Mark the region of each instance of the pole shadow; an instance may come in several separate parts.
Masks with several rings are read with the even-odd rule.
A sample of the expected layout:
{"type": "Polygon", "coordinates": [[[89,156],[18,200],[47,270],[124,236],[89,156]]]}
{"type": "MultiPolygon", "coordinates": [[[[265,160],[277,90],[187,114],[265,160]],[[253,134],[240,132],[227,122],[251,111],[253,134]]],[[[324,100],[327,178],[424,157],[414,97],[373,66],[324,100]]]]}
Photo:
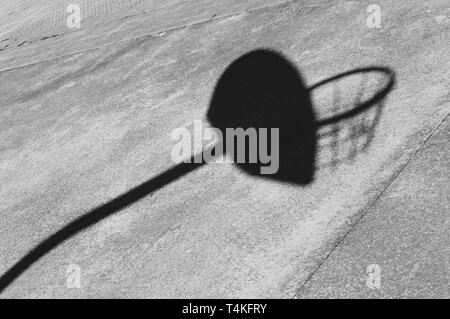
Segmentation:
{"type": "MultiPolygon", "coordinates": [[[[261,175],[261,167],[265,164],[259,160],[255,163],[236,163],[243,172],[251,175],[299,185],[307,185],[314,180],[317,145],[319,128],[335,124],[361,114],[383,101],[392,89],[395,82],[394,72],[388,68],[372,67],[354,70],[328,79],[308,88],[296,67],[281,54],[271,50],[259,49],[246,54],[238,59],[229,66],[218,81],[213,94],[207,116],[211,124],[223,132],[225,145],[227,141],[226,128],[279,128],[279,171],[272,175],[261,175]],[[347,111],[323,120],[317,120],[310,95],[312,90],[352,74],[373,72],[382,73],[387,79],[387,84],[373,95],[371,99],[357,104],[347,111]]],[[[166,171],[110,201],[84,214],[44,240],[30,251],[0,277],[0,293],[4,291],[9,285],[38,260],[67,240],[111,215],[118,212],[187,174],[205,165],[204,161],[198,163],[194,160],[199,155],[194,155],[189,163],[182,163],[166,171]]],[[[246,143],[246,154],[249,154],[249,143],[246,143]]],[[[231,154],[235,161],[237,152],[231,154]]],[[[269,150],[274,145],[268,145],[269,150]]]]}

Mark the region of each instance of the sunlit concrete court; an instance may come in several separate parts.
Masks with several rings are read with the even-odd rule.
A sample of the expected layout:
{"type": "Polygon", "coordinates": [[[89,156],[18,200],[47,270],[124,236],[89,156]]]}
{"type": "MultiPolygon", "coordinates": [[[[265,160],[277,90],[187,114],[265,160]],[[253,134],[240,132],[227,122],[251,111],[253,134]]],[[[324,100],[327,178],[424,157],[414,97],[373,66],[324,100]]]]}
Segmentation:
{"type": "Polygon", "coordinates": [[[63,0],[5,0],[0,5],[0,298],[449,298],[450,252],[450,93],[450,6],[448,0],[410,1],[375,1],[321,0],[270,1],[266,0],[63,0]],[[272,118],[288,119],[295,128],[295,118],[275,106],[289,104],[291,94],[308,103],[308,133],[314,144],[297,150],[286,142],[284,157],[293,160],[279,176],[249,174],[245,166],[217,161],[192,168],[173,161],[174,131],[183,128],[195,135],[196,122],[210,128],[219,122],[214,107],[225,108],[225,118],[242,124],[243,113],[232,104],[244,106],[254,101],[241,99],[251,84],[260,80],[249,71],[226,77],[251,53],[273,65],[267,69],[273,80],[260,95],[274,91],[272,118]],[[68,5],[77,4],[81,10],[80,28],[68,27],[68,5]],[[283,87],[288,73],[296,87],[283,87]],[[228,88],[219,91],[221,78],[228,88]],[[379,7],[380,19],[373,18],[379,7]]]}

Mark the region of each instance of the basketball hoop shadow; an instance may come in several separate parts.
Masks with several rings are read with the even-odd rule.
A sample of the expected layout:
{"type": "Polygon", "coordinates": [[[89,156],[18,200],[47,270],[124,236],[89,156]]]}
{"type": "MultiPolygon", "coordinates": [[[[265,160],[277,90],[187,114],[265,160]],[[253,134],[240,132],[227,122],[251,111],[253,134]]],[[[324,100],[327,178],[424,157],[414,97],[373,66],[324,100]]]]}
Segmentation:
{"type": "MultiPolygon", "coordinates": [[[[280,132],[279,146],[280,164],[278,172],[273,175],[260,175],[260,169],[263,163],[236,163],[238,167],[248,174],[298,185],[307,185],[313,181],[316,167],[316,155],[318,138],[325,140],[330,137],[335,137],[330,147],[338,143],[336,131],[342,130],[340,123],[366,115],[371,111],[375,111],[370,123],[364,122],[354,134],[340,140],[341,142],[363,137],[365,141],[355,150],[360,151],[366,149],[373,138],[373,132],[381,115],[382,103],[393,87],[395,80],[393,71],[382,67],[373,67],[358,69],[338,75],[307,88],[297,69],[282,55],[274,51],[261,49],[248,53],[231,64],[221,77],[216,86],[207,115],[208,119],[214,127],[224,131],[228,128],[279,128],[280,132]],[[354,75],[375,73],[383,75],[386,84],[365,101],[362,101],[362,95],[351,104],[349,109],[322,120],[317,120],[311,99],[311,94],[331,83],[354,75]]],[[[154,177],[110,201],[87,212],[44,240],[29,252],[0,277],[0,293],[4,291],[10,284],[39,259],[75,235],[117,212],[118,212],[207,163],[197,163],[193,160],[199,155],[194,155],[190,163],[181,163],[154,177]]],[[[339,95],[335,93],[334,106],[339,104],[339,95]]],[[[335,164],[338,159],[334,158],[330,161],[335,164]]]]}
{"type": "MultiPolygon", "coordinates": [[[[226,145],[234,145],[235,149],[229,155],[240,169],[250,175],[300,185],[309,184],[314,178],[314,174],[318,166],[337,165],[338,162],[355,158],[358,153],[367,150],[374,136],[375,129],[381,116],[384,100],[395,84],[394,72],[387,68],[374,66],[357,69],[337,75],[322,81],[308,88],[297,69],[287,58],[276,52],[269,50],[255,50],[241,57],[232,63],[222,75],[215,88],[207,115],[208,120],[214,127],[219,129],[226,145]],[[239,161],[236,137],[231,136],[233,141],[227,141],[228,135],[226,131],[231,128],[235,129],[240,128],[246,131],[254,129],[279,128],[279,144],[275,147],[279,153],[279,170],[271,175],[262,175],[261,170],[265,164],[260,161],[251,162],[248,155],[252,152],[249,138],[245,142],[246,162],[239,161]],[[339,87],[346,87],[345,95],[340,93],[339,87]]],[[[273,145],[268,145],[271,150],[273,145]]]]}

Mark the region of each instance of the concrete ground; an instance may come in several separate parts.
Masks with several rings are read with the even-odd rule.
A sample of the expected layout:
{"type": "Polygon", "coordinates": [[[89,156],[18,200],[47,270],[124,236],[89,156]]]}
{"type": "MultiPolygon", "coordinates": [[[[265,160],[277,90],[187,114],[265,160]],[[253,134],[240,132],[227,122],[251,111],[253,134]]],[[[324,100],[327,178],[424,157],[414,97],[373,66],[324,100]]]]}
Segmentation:
{"type": "MultiPolygon", "coordinates": [[[[327,0],[270,1],[266,0],[228,1],[223,0],[119,1],[82,1],[83,22],[80,30],[69,30],[64,25],[64,12],[52,0],[40,2],[19,1],[2,3],[0,17],[12,17],[0,26],[0,107],[0,276],[43,240],[93,208],[111,200],[175,165],[171,159],[171,132],[178,127],[189,127],[196,119],[204,120],[216,82],[229,64],[247,52],[259,48],[271,48],[286,55],[296,66],[309,87],[338,73],[373,65],[392,68],[396,75],[396,85],[385,101],[363,117],[340,122],[330,140],[324,127],[319,136],[315,180],[306,187],[248,176],[231,164],[209,164],[69,238],[29,267],[0,294],[4,298],[159,297],[163,298],[234,297],[243,298],[376,297],[449,297],[449,136],[450,8],[447,0],[376,1],[382,9],[381,29],[367,27],[369,1],[327,0]],[[80,271],[80,288],[69,285],[74,264],[80,271]],[[361,121],[374,123],[365,134],[351,135],[361,121]],[[373,268],[379,271],[380,282],[373,281],[373,268]],[[38,6],[59,9],[39,11],[38,6]],[[24,15],[24,11],[41,13],[24,15]]],[[[377,93],[376,73],[343,79],[311,91],[315,111],[320,119],[344,110],[359,98],[367,98],[377,93]]]]}

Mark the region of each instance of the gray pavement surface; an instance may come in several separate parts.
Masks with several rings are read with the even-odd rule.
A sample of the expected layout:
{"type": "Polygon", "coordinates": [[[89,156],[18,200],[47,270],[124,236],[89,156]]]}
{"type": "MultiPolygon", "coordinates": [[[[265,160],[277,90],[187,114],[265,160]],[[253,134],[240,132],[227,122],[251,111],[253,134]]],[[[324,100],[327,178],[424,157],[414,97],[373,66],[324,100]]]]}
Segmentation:
{"type": "MultiPolygon", "coordinates": [[[[201,168],[66,241],[34,263],[0,295],[9,298],[150,297],[250,297],[283,298],[321,296],[435,296],[448,297],[448,214],[446,143],[449,127],[442,121],[449,115],[449,75],[450,12],[447,0],[394,2],[378,1],[383,10],[382,29],[369,29],[366,24],[368,1],[294,1],[278,4],[271,1],[173,1],[167,2],[145,1],[123,13],[119,10],[101,15],[76,31],[50,26],[25,35],[24,45],[10,45],[0,53],[0,203],[0,274],[5,272],[37,244],[89,210],[116,197],[173,166],[170,155],[174,143],[169,137],[173,130],[204,119],[215,84],[228,65],[243,54],[262,47],[280,51],[297,66],[308,86],[342,72],[374,64],[394,69],[398,82],[384,104],[367,148],[355,153],[356,138],[345,138],[357,123],[342,123],[334,128],[342,132],[337,141],[320,138],[314,182],[304,187],[247,176],[230,164],[212,164],[201,168]],[[382,272],[382,291],[372,291],[361,284],[368,264],[379,264],[382,272]],[[81,268],[81,289],[67,287],[67,268],[74,263],[81,268]],[[429,204],[414,210],[411,201],[420,199],[429,204]],[[398,237],[390,241],[387,235],[401,232],[398,237]],[[429,205],[429,220],[422,214],[429,205]],[[437,187],[440,192],[422,192],[437,187]]],[[[373,76],[355,76],[312,91],[316,114],[321,118],[352,105],[356,98],[374,95],[373,76]]]]}
{"type": "Polygon", "coordinates": [[[348,234],[339,246],[321,266],[319,270],[310,276],[311,280],[299,290],[298,298],[450,298],[450,220],[448,216],[450,209],[450,147],[450,116],[443,123],[421,148],[408,165],[367,212],[352,231],[348,234]],[[371,281],[372,270],[367,267],[371,265],[378,265],[380,272],[380,281],[378,286],[371,281]]]}

